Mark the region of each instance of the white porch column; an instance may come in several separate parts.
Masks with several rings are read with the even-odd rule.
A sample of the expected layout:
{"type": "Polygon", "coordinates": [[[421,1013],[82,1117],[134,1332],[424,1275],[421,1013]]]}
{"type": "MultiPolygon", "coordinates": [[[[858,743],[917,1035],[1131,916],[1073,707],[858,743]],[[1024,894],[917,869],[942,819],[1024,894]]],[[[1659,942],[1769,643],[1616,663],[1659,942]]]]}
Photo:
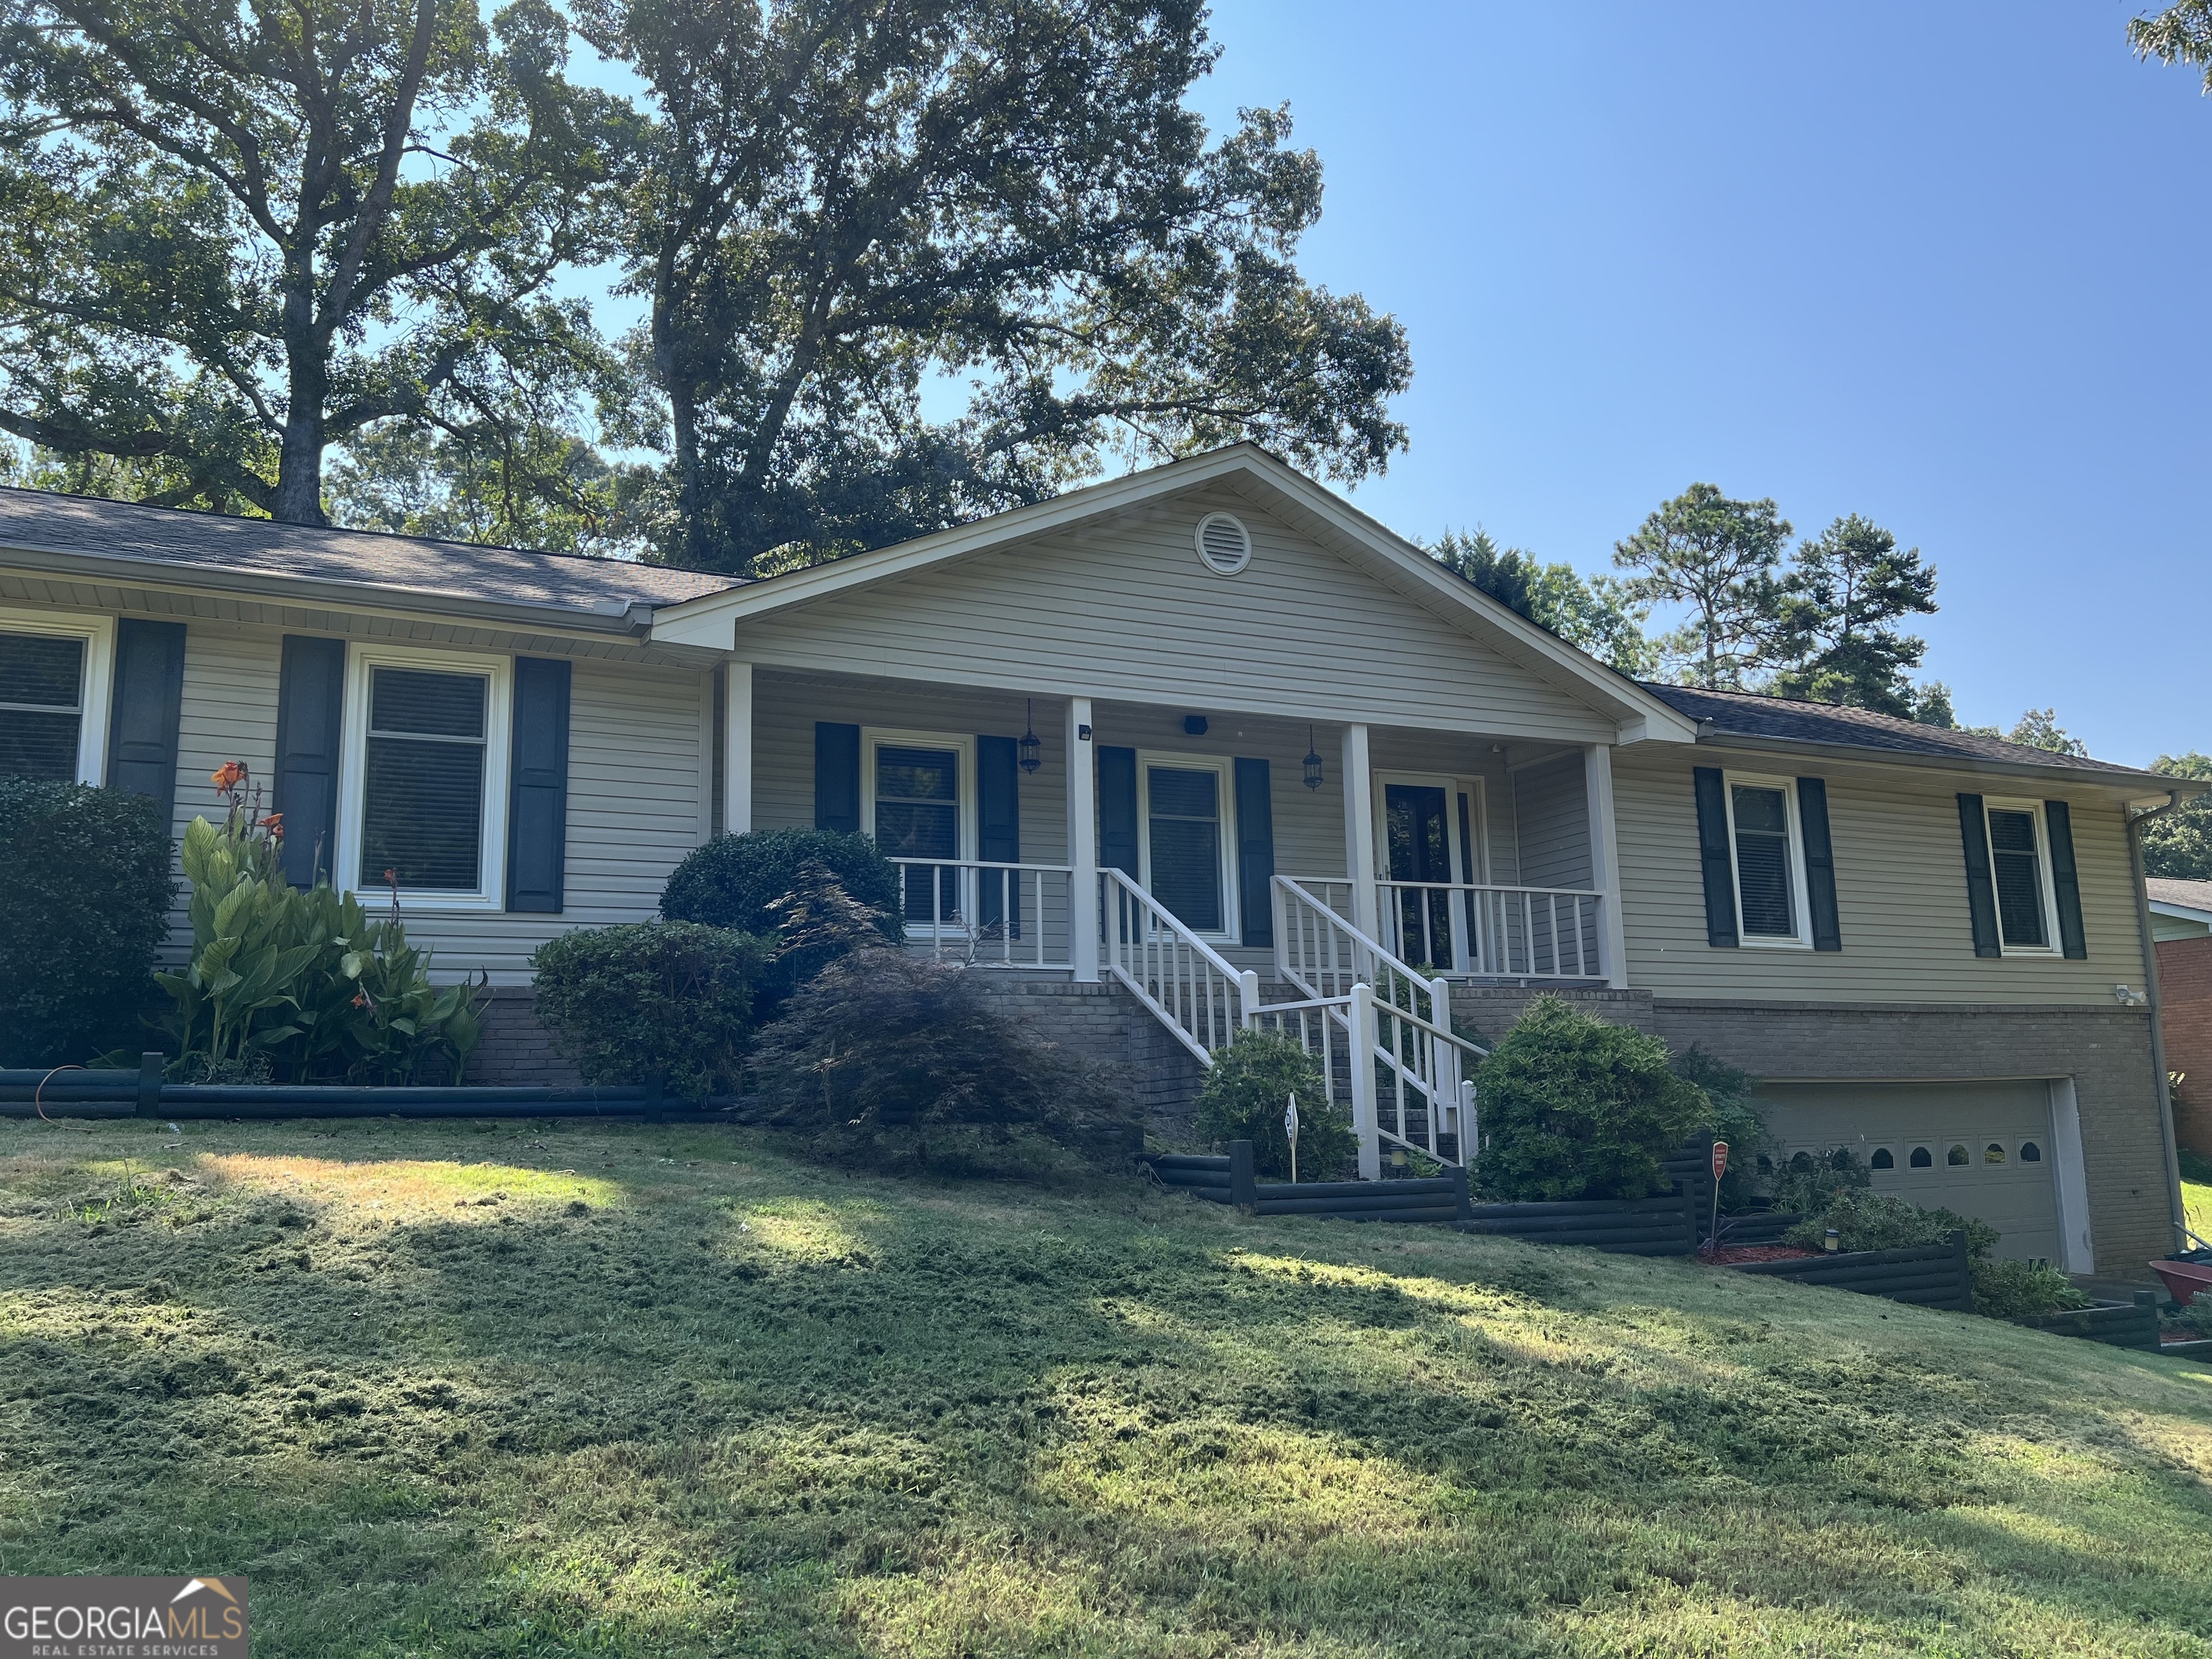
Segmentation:
{"type": "Polygon", "coordinates": [[[1608,985],[1616,989],[1626,988],[1624,922],[1621,913],[1620,866],[1609,744],[1590,744],[1584,747],[1586,796],[1591,858],[1591,886],[1601,892],[1599,923],[1600,966],[1608,985]]]}
{"type": "Polygon", "coordinates": [[[749,833],[753,826],[753,665],[732,659],[725,664],[724,726],[724,829],[728,835],[749,833]]]}
{"type": "Polygon", "coordinates": [[[1342,750],[1346,860],[1351,883],[1353,926],[1371,938],[1376,937],[1379,925],[1376,890],[1377,870],[1374,837],[1375,821],[1368,726],[1353,723],[1344,727],[1342,750]]]}
{"type": "Polygon", "coordinates": [[[1100,979],[1095,744],[1093,740],[1091,701],[1086,697],[1072,697],[1067,701],[1065,737],[1068,861],[1071,866],[1068,926],[1074,979],[1079,982],[1097,982],[1100,979]]]}

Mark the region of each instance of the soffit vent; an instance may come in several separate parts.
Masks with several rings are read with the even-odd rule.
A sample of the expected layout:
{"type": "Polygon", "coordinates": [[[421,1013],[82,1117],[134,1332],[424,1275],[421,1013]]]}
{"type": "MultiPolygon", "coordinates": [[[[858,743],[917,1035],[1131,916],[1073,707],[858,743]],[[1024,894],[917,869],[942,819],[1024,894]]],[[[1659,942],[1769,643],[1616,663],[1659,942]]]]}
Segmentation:
{"type": "Polygon", "coordinates": [[[1249,564],[1252,552],[1250,536],[1241,520],[1226,513],[1213,513],[1200,519],[1195,531],[1195,547],[1203,565],[1216,574],[1226,576],[1240,573],[1249,564]]]}

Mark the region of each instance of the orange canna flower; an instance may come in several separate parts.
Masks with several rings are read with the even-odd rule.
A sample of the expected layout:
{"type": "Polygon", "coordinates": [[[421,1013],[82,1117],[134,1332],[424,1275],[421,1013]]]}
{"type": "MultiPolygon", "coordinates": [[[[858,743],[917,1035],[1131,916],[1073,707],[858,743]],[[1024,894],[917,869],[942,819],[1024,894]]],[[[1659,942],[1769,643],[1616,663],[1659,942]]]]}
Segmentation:
{"type": "Polygon", "coordinates": [[[283,812],[272,812],[263,817],[258,822],[259,827],[266,830],[273,838],[282,840],[283,834],[283,812]]]}
{"type": "Polygon", "coordinates": [[[228,791],[235,787],[247,776],[247,769],[244,763],[236,760],[226,761],[218,770],[210,775],[211,782],[218,790],[228,791]]]}

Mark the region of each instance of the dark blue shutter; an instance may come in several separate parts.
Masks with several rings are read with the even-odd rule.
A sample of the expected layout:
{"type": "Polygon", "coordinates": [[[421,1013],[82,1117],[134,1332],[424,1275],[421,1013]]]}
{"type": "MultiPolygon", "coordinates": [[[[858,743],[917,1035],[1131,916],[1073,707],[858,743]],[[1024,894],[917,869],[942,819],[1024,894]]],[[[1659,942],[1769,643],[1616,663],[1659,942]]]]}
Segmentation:
{"type": "Polygon", "coordinates": [[[563,909],[566,805],[569,750],[570,664],[565,659],[519,658],[515,660],[506,908],[512,912],[559,914],[563,909]]]}
{"type": "Polygon", "coordinates": [[[1695,768],[1693,771],[1699,852],[1710,946],[1735,948],[1739,944],[1733,860],[1729,846],[1723,777],[1719,769],[1695,768]]]}
{"type": "Polygon", "coordinates": [[[1802,776],[1796,783],[1814,948],[1820,952],[1842,951],[1832,848],[1824,779],[1802,776]]]}
{"type": "Polygon", "coordinates": [[[1098,854],[1101,866],[1121,869],[1133,880],[1140,878],[1135,750],[1130,747],[1099,745],[1097,750],[1098,854]]]}
{"type": "MultiPolygon", "coordinates": [[[[985,863],[1012,864],[1019,862],[1019,815],[1017,740],[1011,737],[977,736],[978,858],[985,863]]],[[[1005,921],[1009,937],[1020,938],[1020,878],[1010,872],[980,872],[978,905],[981,923],[987,927],[1005,921]]]]}
{"type": "Polygon", "coordinates": [[[2003,954],[1998,928],[1984,799],[1980,794],[1960,793],[1957,797],[1961,830],[1970,915],[1975,955],[1995,958],[2003,954]]]}
{"type": "Polygon", "coordinates": [[[2066,801],[2049,799],[2044,803],[2063,953],[2066,958],[2086,959],[2087,952],[2077,871],[2070,829],[2070,811],[2066,801]]]}
{"type": "Polygon", "coordinates": [[[1249,947],[1267,947],[1273,944],[1272,921],[1272,881],[1274,872],[1269,761],[1264,758],[1237,757],[1234,763],[1242,944],[1249,947]]]}
{"type": "Polygon", "coordinates": [[[165,830],[173,823],[177,768],[185,637],[185,624],[125,617],[118,624],[106,782],[110,787],[147,795],[157,802],[165,830]]]}
{"type": "Polygon", "coordinates": [[[815,828],[850,834],[860,830],[860,729],[858,725],[817,722],[815,728],[815,828]]]}
{"type": "Polygon", "coordinates": [[[298,887],[312,886],[319,877],[334,873],[346,645],[343,640],[287,635],[282,643],[276,764],[271,795],[272,808],[283,815],[283,870],[288,879],[298,887]]]}

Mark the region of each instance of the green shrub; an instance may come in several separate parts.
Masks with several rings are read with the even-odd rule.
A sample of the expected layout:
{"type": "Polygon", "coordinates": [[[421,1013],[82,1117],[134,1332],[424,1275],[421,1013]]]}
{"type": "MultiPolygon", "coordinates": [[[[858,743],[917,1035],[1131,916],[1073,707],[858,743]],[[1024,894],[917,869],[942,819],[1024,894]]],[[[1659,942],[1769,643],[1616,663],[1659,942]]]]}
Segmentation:
{"type": "Polygon", "coordinates": [[[1249,1139],[1254,1143],[1255,1172],[1285,1181],[1291,1175],[1291,1151],[1284,1123],[1289,1096],[1294,1091],[1297,1097],[1300,1128],[1297,1152],[1297,1173],[1308,1181],[1338,1179],[1358,1155],[1358,1144],[1347,1116],[1331,1104],[1318,1065],[1300,1043],[1281,1033],[1248,1030],[1237,1032],[1230,1044],[1216,1051],[1196,1099],[1196,1127],[1202,1137],[1218,1147],[1233,1139],[1249,1139]]]}
{"type": "MultiPolygon", "coordinates": [[[[811,830],[785,830],[715,837],[688,855],[671,875],[664,889],[660,914],[669,920],[699,923],[763,936],[781,934],[789,921],[791,900],[820,884],[811,866],[828,872],[840,888],[869,914],[885,942],[903,941],[899,872],[868,836],[811,830]]],[[[778,1000],[843,952],[843,945],[817,941],[782,954],[769,983],[771,1000],[778,1000]]]]}
{"type": "Polygon", "coordinates": [[[264,1074],[279,1082],[405,1084],[420,1080],[425,1064],[440,1061],[457,1083],[480,1036],[480,984],[432,985],[428,954],[409,945],[396,908],[387,920],[373,919],[353,894],[338,895],[323,880],[305,892],[292,887],[281,871],[281,833],[274,817],[261,816],[243,766],[233,761],[215,776],[230,806],[222,829],[198,817],[186,829],[180,858],[191,886],[191,955],[182,971],[154,975],[173,1002],[163,1023],[178,1053],[171,1074],[185,1079],[243,1079],[264,1074]]]}
{"type": "Polygon", "coordinates": [[[1534,1001],[1476,1073],[1482,1149],[1474,1170],[1485,1194],[1498,1199],[1551,1200],[1644,1196],[1669,1188],[1661,1162],[1708,1120],[1711,1106],[1701,1089],[1674,1073],[1664,1043],[1631,1028],[1600,1021],[1551,996],[1534,1001]]]}
{"type": "Polygon", "coordinates": [[[2021,1321],[2067,1310],[2090,1307],[2094,1301],[2059,1272],[2046,1266],[1985,1256],[1972,1261],[1975,1312],[1994,1318],[2021,1321]]]}
{"type": "Polygon", "coordinates": [[[1825,1212],[1842,1194],[1871,1188],[1871,1173],[1850,1148],[1839,1146],[1817,1156],[1804,1151],[1797,1152],[1769,1175],[1768,1184],[1773,1209],[1778,1212],[1810,1215],[1825,1212]]]}
{"type": "Polygon", "coordinates": [[[686,922],[658,922],[573,931],[542,945],[533,955],[537,1018],[589,1083],[635,1084],[659,1071],[671,1091],[690,1100],[735,1091],[754,1024],[756,992],[770,957],[770,944],[748,933],[686,922]]]}
{"type": "Polygon", "coordinates": [[[170,835],[155,803],[143,795],[100,787],[0,778],[0,1066],[23,1066],[82,1063],[112,1045],[138,1045],[140,1015],[149,1006],[155,954],[167,932],[167,912],[173,896],[170,835]]]}
{"type": "Polygon", "coordinates": [[[1756,1080],[1752,1074],[1728,1064],[1695,1043],[1672,1060],[1674,1073],[1704,1091],[1710,1104],[1705,1127],[1710,1127],[1717,1139],[1728,1143],[1730,1154],[1719,1194],[1722,1211],[1732,1213],[1743,1210],[1759,1182],[1759,1161],[1770,1145],[1765,1121],[1752,1097],[1756,1080]]]}
{"type": "Polygon", "coordinates": [[[1839,1250],[1849,1251],[1887,1249],[1942,1243],[1954,1230],[1966,1231],[1970,1256],[1986,1256],[2002,1236],[1993,1225],[1942,1208],[1921,1208],[1893,1194],[1879,1194],[1862,1187],[1837,1192],[1825,1209],[1808,1215],[1784,1236],[1788,1243],[1822,1249],[1828,1229],[1838,1231],[1839,1250]]]}
{"type": "Polygon", "coordinates": [[[929,1163],[928,1133],[951,1125],[1031,1130],[1067,1143],[1081,1142],[1108,1120],[1128,1118],[1128,1103],[1097,1075],[987,1006],[979,992],[979,971],[885,949],[855,952],[833,962],[793,993],[775,1021],[763,1031],[754,1058],[757,1116],[770,1123],[873,1137],[891,1134],[904,1138],[921,1164],[929,1163]]]}

